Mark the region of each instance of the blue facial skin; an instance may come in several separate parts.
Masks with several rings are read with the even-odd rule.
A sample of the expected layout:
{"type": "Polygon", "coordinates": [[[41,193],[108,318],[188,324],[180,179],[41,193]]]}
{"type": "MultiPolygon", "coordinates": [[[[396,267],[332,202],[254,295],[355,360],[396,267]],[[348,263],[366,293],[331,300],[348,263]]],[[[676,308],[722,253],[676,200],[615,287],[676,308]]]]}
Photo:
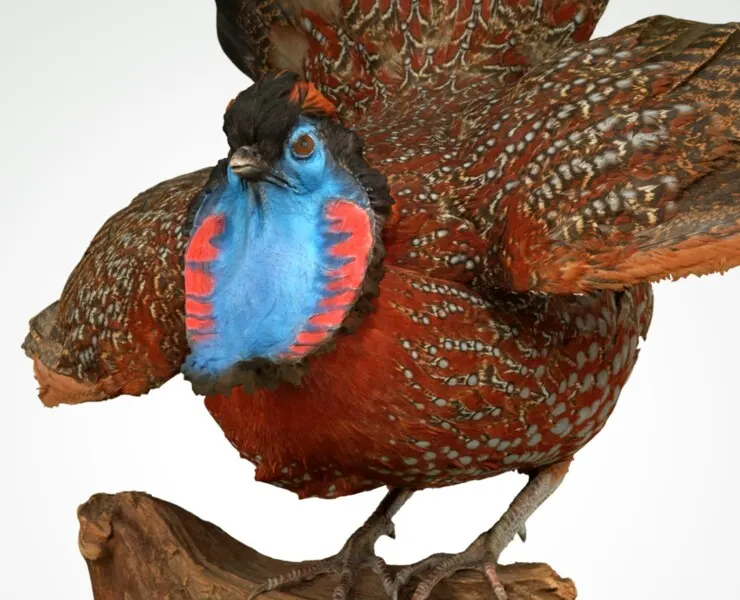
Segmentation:
{"type": "Polygon", "coordinates": [[[212,241],[219,252],[217,258],[207,265],[207,271],[214,277],[215,285],[212,295],[200,300],[212,303],[214,323],[213,336],[204,340],[189,339],[191,351],[183,367],[186,377],[218,376],[240,361],[263,358],[279,362],[301,331],[309,330],[308,319],[322,311],[318,304],[330,294],[323,288],[329,281],[328,273],[346,261],[328,255],[328,249],[347,235],[330,233],[325,211],[328,203],[336,199],[348,200],[371,213],[368,197],[364,189],[354,177],[336,164],[310,120],[301,119],[288,138],[283,155],[272,168],[289,183],[289,187],[266,181],[247,183],[227,167],[227,179],[203,201],[196,215],[194,231],[208,215],[222,214],[225,219],[224,233],[212,241]],[[290,149],[302,134],[313,136],[314,152],[307,158],[296,157],[290,149]]]}

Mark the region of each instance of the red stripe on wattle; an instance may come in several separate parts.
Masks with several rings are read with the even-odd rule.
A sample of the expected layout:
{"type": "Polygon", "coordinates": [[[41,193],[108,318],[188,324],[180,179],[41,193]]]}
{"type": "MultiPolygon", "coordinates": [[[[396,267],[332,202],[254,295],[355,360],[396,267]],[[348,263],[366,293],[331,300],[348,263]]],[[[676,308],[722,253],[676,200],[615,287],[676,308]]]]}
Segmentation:
{"type": "Polygon", "coordinates": [[[192,232],[185,255],[186,266],[184,272],[186,297],[185,308],[186,315],[185,326],[191,341],[196,342],[201,342],[212,338],[214,334],[208,331],[213,329],[215,324],[212,317],[213,309],[210,302],[202,301],[196,298],[209,296],[213,293],[215,286],[215,279],[207,270],[207,264],[215,260],[219,254],[219,250],[213,244],[213,239],[223,233],[225,225],[225,218],[223,214],[208,215],[197,228],[192,232]]]}
{"type": "Polygon", "coordinates": [[[315,345],[325,340],[328,335],[328,331],[318,331],[316,332],[302,331],[297,337],[294,344],[303,346],[306,345],[315,345]]]}
{"type": "Polygon", "coordinates": [[[184,271],[185,285],[185,290],[188,295],[201,296],[208,296],[213,292],[214,286],[214,277],[199,268],[186,267],[184,271]]]}
{"type": "Polygon", "coordinates": [[[346,291],[325,297],[320,303],[320,307],[327,310],[311,317],[308,322],[311,327],[323,327],[323,331],[301,331],[289,349],[288,357],[299,358],[306,355],[319,344],[325,341],[333,330],[340,326],[357,295],[364,278],[373,244],[372,221],[367,211],[350,201],[339,199],[331,202],[326,209],[325,215],[330,222],[329,231],[335,234],[348,234],[345,239],[333,245],[328,251],[331,257],[348,259],[346,263],[327,273],[332,279],[323,290],[328,294],[342,290],[346,291]]]}
{"type": "Polygon", "coordinates": [[[330,328],[338,327],[341,323],[345,315],[345,311],[339,310],[334,310],[315,315],[309,319],[309,322],[312,326],[330,328]]]}
{"type": "Polygon", "coordinates": [[[186,253],[186,262],[210,262],[217,258],[219,251],[212,243],[213,238],[223,233],[224,227],[224,217],[220,214],[207,216],[198,228],[192,233],[186,253]]]}
{"type": "Polygon", "coordinates": [[[289,351],[281,356],[283,358],[288,359],[292,359],[299,358],[309,353],[313,348],[313,346],[302,346],[293,344],[289,347],[289,351]]]}
{"type": "MultiPolygon", "coordinates": [[[[325,290],[334,292],[337,291],[342,290],[346,288],[346,283],[341,277],[330,282],[325,286],[325,290]]],[[[328,274],[333,277],[336,271],[333,271],[328,274]]]]}
{"type": "Polygon", "coordinates": [[[216,334],[210,333],[205,333],[193,332],[189,333],[191,341],[196,342],[201,342],[209,340],[214,338],[216,334]]]}
{"type": "Polygon", "coordinates": [[[341,282],[344,284],[340,287],[358,287],[363,280],[366,268],[366,264],[361,263],[356,260],[343,265],[339,268],[331,271],[330,276],[337,278],[330,285],[341,282]]]}
{"type": "Polygon", "coordinates": [[[212,312],[212,307],[211,303],[198,301],[187,296],[185,304],[185,311],[187,315],[200,316],[210,316],[212,312]]]}
{"type": "Polygon", "coordinates": [[[197,331],[209,329],[213,327],[214,323],[213,319],[200,319],[192,317],[186,317],[185,322],[186,327],[188,331],[197,331]]]}
{"type": "Polygon", "coordinates": [[[335,308],[344,307],[351,303],[355,298],[356,294],[356,290],[352,289],[342,293],[338,294],[326,298],[321,301],[320,306],[323,308],[335,308]]]}
{"type": "Polygon", "coordinates": [[[329,251],[331,255],[338,258],[353,257],[357,255],[357,246],[363,241],[355,238],[362,237],[355,234],[350,234],[350,237],[333,245],[329,251]]]}

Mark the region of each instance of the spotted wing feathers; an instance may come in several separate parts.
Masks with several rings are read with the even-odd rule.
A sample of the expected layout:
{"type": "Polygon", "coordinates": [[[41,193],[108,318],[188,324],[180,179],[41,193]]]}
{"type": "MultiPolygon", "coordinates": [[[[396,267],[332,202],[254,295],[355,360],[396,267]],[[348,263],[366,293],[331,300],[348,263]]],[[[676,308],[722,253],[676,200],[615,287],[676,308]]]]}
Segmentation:
{"type": "MultiPolygon", "coordinates": [[[[725,270],[740,264],[740,27],[736,24],[712,26],[660,17],[635,24],[611,37],[559,53],[524,77],[502,103],[510,118],[502,134],[506,168],[495,174],[478,218],[490,242],[483,279],[486,284],[514,289],[561,293],[583,292],[599,288],[620,288],[642,282],[725,270]]],[[[500,152],[489,164],[502,164],[500,152]]]]}
{"type": "Polygon", "coordinates": [[[97,234],[67,282],[59,300],[31,320],[30,332],[22,346],[33,360],[41,398],[48,405],[106,399],[122,394],[140,395],[160,385],[178,373],[187,351],[184,323],[184,302],[182,259],[189,228],[190,206],[208,179],[210,169],[204,169],[164,182],[137,196],[130,205],[110,218],[97,234]]]}

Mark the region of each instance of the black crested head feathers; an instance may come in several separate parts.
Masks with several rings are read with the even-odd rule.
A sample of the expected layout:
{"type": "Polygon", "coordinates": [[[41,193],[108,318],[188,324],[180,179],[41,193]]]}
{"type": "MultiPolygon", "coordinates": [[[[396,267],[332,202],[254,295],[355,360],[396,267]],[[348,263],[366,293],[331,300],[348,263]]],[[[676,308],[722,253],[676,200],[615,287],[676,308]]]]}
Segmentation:
{"type": "Polygon", "coordinates": [[[383,217],[388,214],[393,203],[385,176],[370,166],[363,157],[363,142],[356,133],[344,127],[338,120],[335,107],[310,83],[302,82],[296,74],[284,71],[266,77],[239,94],[229,105],[224,116],[224,129],[230,148],[229,157],[241,146],[254,146],[265,163],[272,164],[282,155],[285,142],[300,116],[307,116],[314,121],[331,155],[338,163],[355,176],[365,189],[375,212],[383,217]]]}
{"type": "Polygon", "coordinates": [[[264,78],[239,94],[229,105],[224,116],[223,130],[226,135],[231,151],[243,146],[256,146],[264,160],[271,163],[280,155],[284,143],[299,117],[303,114],[328,119],[337,115],[333,105],[321,95],[312,84],[301,82],[296,74],[285,71],[264,78]]]}

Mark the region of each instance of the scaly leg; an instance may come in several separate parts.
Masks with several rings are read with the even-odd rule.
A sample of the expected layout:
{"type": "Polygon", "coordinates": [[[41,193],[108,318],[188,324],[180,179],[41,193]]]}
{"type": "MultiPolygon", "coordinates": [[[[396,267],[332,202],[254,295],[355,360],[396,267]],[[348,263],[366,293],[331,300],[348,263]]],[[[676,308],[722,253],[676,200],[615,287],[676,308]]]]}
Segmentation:
{"type": "Polygon", "coordinates": [[[388,594],[392,593],[393,581],[382,558],[376,556],[374,548],[377,541],[383,534],[395,539],[395,531],[392,518],[411,496],[414,491],[401,488],[392,488],[369,518],[348,540],[336,555],[296,569],[280,576],[269,579],[250,594],[249,600],[253,600],[260,594],[310,580],[321,574],[333,574],[339,576],[339,581],[333,593],[332,600],[346,600],[353,586],[356,573],[361,569],[367,567],[377,574],[388,594]]]}
{"type": "Polygon", "coordinates": [[[411,600],[426,600],[435,586],[440,582],[460,570],[480,570],[489,582],[497,600],[506,600],[507,596],[503,586],[496,572],[499,556],[518,533],[524,539],[526,535],[526,521],[536,510],[559,486],[568,470],[571,459],[560,462],[543,468],[532,474],[528,483],[516,497],[504,514],[492,528],[482,534],[463,552],[456,554],[436,554],[403,569],[397,574],[391,593],[394,600],[396,600],[400,591],[410,579],[423,572],[411,600]]]}

